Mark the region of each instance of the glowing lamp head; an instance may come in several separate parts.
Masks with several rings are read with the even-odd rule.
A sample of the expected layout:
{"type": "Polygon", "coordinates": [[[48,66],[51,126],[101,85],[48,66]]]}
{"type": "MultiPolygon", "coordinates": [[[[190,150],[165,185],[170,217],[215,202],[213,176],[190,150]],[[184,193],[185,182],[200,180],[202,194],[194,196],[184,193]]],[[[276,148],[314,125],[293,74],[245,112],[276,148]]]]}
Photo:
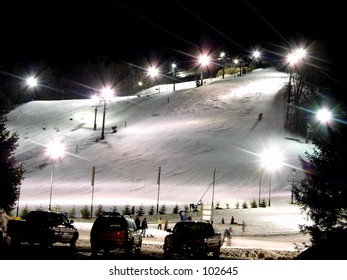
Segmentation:
{"type": "Polygon", "coordinates": [[[273,146],[266,150],[261,156],[261,162],[262,166],[271,171],[274,171],[279,169],[283,164],[283,155],[279,148],[273,146]]]}
{"type": "Polygon", "coordinates": [[[47,155],[54,160],[57,159],[61,158],[64,154],[64,145],[61,143],[57,141],[52,141],[47,147],[47,155]]]}
{"type": "Polygon", "coordinates": [[[324,108],[322,109],[320,109],[317,113],[317,118],[321,123],[325,123],[329,122],[332,116],[331,112],[328,109],[324,108]]]}

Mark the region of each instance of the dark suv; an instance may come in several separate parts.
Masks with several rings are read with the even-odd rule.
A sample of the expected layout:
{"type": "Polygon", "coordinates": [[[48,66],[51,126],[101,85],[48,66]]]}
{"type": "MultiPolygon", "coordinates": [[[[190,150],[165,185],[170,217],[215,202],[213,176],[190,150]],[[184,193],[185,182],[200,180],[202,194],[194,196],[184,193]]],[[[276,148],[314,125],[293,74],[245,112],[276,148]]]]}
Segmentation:
{"type": "Polygon", "coordinates": [[[99,251],[102,251],[105,255],[109,254],[111,250],[119,249],[123,250],[127,253],[130,253],[134,250],[136,254],[140,254],[141,250],[142,242],[142,237],[140,229],[136,225],[134,220],[128,216],[117,213],[111,212],[109,213],[104,213],[96,218],[91,229],[90,238],[92,256],[96,256],[99,251]]]}

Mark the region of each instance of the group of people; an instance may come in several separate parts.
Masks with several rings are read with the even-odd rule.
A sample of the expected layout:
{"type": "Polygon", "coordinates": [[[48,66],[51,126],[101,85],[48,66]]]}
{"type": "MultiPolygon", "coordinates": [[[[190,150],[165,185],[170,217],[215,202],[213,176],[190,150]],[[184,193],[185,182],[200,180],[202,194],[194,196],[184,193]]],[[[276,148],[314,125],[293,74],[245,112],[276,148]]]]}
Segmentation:
{"type": "Polygon", "coordinates": [[[137,228],[142,230],[142,236],[144,237],[148,236],[146,235],[147,233],[148,225],[147,220],[145,217],[142,221],[142,223],[140,220],[138,215],[135,219],[135,223],[137,228]]]}
{"type": "MultiPolygon", "coordinates": [[[[144,218],[141,222],[138,216],[135,219],[135,223],[137,228],[142,230],[142,236],[144,237],[148,237],[147,233],[148,227],[148,225],[147,218],[144,218]]],[[[168,227],[168,220],[163,221],[162,217],[160,217],[159,216],[158,221],[157,229],[162,230],[162,225],[164,225],[164,230],[166,231],[168,227]]]]}
{"type": "Polygon", "coordinates": [[[168,221],[166,218],[165,223],[162,218],[163,217],[159,217],[157,224],[158,224],[157,229],[162,230],[162,226],[164,223],[164,230],[166,231],[168,227],[168,221]]]}
{"type": "MultiPolygon", "coordinates": [[[[233,233],[233,230],[231,226],[229,227],[227,227],[224,231],[222,242],[223,245],[225,241],[227,243],[226,246],[231,246],[231,241],[233,233]]],[[[242,235],[245,231],[246,225],[244,221],[243,220],[241,224],[241,229],[242,235]]],[[[231,216],[230,224],[238,225],[238,224],[235,220],[234,216],[231,216]]],[[[224,224],[225,224],[225,221],[223,217],[221,223],[224,224]]]]}

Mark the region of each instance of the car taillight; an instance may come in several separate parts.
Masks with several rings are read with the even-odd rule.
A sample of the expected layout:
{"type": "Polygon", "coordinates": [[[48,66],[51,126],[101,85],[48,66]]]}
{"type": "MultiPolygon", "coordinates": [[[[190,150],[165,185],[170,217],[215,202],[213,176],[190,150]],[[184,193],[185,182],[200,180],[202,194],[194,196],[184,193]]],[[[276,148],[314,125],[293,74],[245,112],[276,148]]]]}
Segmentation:
{"type": "Polygon", "coordinates": [[[116,238],[119,239],[123,239],[127,236],[126,235],[124,230],[119,230],[121,231],[117,231],[114,233],[116,238]]]}
{"type": "Polygon", "coordinates": [[[169,235],[165,237],[165,242],[169,243],[170,241],[171,243],[172,237],[169,235]]]}

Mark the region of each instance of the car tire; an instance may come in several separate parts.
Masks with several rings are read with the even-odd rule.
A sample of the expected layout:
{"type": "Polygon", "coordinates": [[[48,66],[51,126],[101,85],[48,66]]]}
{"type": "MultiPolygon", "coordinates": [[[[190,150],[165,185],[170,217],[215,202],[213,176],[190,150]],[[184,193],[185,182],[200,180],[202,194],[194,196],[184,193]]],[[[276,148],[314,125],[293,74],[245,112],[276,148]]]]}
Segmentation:
{"type": "Polygon", "coordinates": [[[213,255],[214,259],[219,259],[220,257],[220,251],[221,247],[219,245],[217,249],[213,251],[213,255]]]}
{"type": "Polygon", "coordinates": [[[140,247],[136,247],[135,249],[135,253],[136,255],[140,255],[141,253],[141,248],[140,247]]]}
{"type": "Polygon", "coordinates": [[[164,252],[164,258],[167,259],[171,259],[172,257],[172,252],[167,250],[165,251],[164,252]]]}

